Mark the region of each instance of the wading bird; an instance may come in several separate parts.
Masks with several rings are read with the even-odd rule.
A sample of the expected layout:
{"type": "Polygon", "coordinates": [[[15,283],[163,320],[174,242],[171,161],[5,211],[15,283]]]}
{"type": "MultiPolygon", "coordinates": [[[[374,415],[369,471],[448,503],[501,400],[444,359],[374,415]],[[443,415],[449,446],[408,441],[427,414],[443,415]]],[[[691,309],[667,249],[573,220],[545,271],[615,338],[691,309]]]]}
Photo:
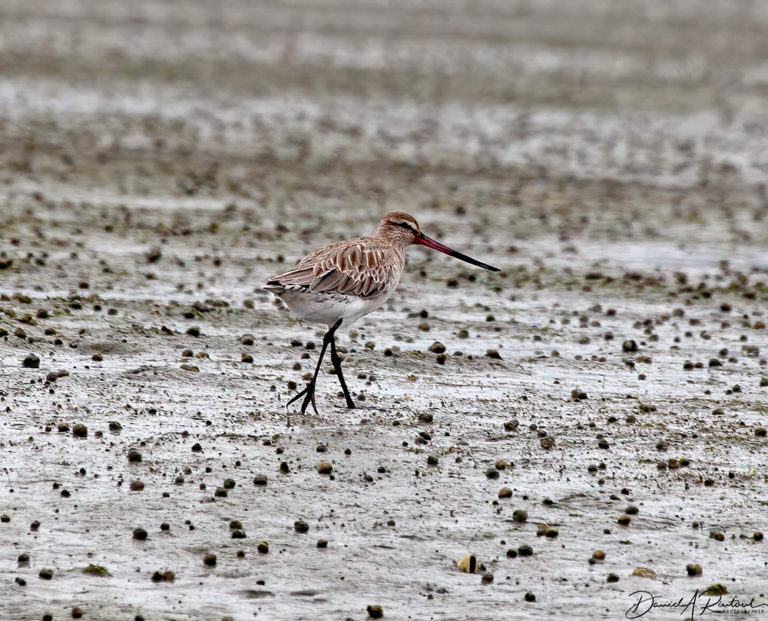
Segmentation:
{"type": "Polygon", "coordinates": [[[328,326],[313,377],[306,387],[289,401],[287,407],[304,396],[300,412],[304,414],[310,402],[316,414],[315,388],[318,375],[326,350],[330,346],[331,360],[342,389],[348,409],[355,407],[342,373],[341,362],[336,349],[335,333],[341,326],[348,327],[359,318],[381,307],[392,294],[400,281],[405,266],[405,250],[409,245],[418,244],[434,249],[474,265],[497,272],[498,268],[481,262],[448,247],[424,235],[414,217],[404,212],[389,212],[382,218],[373,236],[328,244],[305,257],[293,268],[269,279],[263,287],[281,299],[295,315],[307,321],[328,326]]]}

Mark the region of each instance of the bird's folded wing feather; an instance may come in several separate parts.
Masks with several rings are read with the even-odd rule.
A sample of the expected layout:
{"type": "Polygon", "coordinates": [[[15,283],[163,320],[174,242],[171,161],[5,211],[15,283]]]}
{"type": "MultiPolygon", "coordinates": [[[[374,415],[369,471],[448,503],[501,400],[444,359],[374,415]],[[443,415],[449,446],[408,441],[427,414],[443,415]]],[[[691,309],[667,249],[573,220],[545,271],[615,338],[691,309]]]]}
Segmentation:
{"type": "Polygon", "coordinates": [[[341,242],[324,247],[307,256],[295,267],[282,274],[271,279],[268,284],[274,283],[287,287],[295,286],[305,288],[313,292],[324,292],[363,297],[372,297],[382,293],[391,283],[394,273],[395,267],[390,260],[386,260],[389,249],[364,244],[360,242],[341,242]]]}

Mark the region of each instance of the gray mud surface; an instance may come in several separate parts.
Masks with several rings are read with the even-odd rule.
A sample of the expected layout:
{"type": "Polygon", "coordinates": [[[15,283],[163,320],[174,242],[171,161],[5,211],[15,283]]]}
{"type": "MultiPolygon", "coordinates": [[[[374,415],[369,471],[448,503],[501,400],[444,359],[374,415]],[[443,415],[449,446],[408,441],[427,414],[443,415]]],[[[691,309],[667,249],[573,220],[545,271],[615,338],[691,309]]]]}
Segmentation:
{"type": "MultiPolygon", "coordinates": [[[[385,619],[622,619],[640,589],[669,602],[719,583],[742,601],[768,604],[767,528],[768,262],[768,11],[762,2],[663,0],[628,2],[271,2],[15,0],[0,7],[0,619],[70,618],[76,606],[86,619],[366,619],[368,605],[382,605],[385,619]],[[301,416],[284,408],[318,355],[323,330],[301,323],[259,288],[263,281],[327,242],[371,233],[381,215],[392,208],[411,212],[429,235],[504,270],[494,275],[420,248],[410,250],[408,271],[390,303],[341,336],[346,376],[360,409],[346,410],[328,363],[318,387],[319,415],[301,416]],[[458,570],[456,562],[472,553],[494,581],[458,570]],[[22,366],[31,353],[39,357],[39,368],[22,366]],[[318,473],[319,461],[331,462],[331,475],[318,473]],[[702,575],[688,577],[688,564],[700,564],[702,575]],[[532,556],[507,556],[527,544],[532,556]],[[82,573],[92,563],[110,575],[82,573]],[[232,538],[236,519],[245,538],[232,538]]],[[[654,609],[644,619],[681,618],[680,610],[654,609]]]]}

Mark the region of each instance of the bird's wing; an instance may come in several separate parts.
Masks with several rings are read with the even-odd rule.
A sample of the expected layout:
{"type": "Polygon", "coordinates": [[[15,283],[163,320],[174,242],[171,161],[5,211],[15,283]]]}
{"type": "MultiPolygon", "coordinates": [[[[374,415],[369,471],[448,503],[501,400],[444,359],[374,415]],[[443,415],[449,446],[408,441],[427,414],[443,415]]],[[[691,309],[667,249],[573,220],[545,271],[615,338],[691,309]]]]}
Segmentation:
{"type": "Polygon", "coordinates": [[[371,244],[366,238],[358,240],[330,244],[305,257],[296,267],[270,279],[267,283],[267,289],[271,286],[280,286],[284,288],[299,287],[314,292],[323,292],[364,297],[374,297],[384,292],[397,276],[403,258],[393,249],[371,244]]]}

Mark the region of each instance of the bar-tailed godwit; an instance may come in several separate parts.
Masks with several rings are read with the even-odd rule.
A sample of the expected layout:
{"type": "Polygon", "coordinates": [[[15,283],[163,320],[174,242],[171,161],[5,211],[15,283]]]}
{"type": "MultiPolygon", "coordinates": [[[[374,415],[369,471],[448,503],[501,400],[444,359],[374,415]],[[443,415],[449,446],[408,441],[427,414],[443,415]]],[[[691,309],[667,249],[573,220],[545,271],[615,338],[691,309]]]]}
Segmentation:
{"type": "Polygon", "coordinates": [[[306,387],[288,402],[288,406],[304,396],[300,412],[304,414],[310,402],[316,414],[315,385],[326,350],[330,344],[331,360],[349,408],[355,407],[342,374],[341,361],[336,350],[335,333],[341,326],[348,327],[359,318],[381,307],[392,294],[400,281],[404,269],[406,246],[419,244],[439,251],[474,265],[497,272],[497,268],[474,259],[448,247],[424,235],[414,217],[404,212],[389,212],[382,218],[373,236],[328,244],[305,257],[293,268],[268,280],[263,288],[270,291],[282,300],[294,314],[307,321],[328,326],[313,377],[306,387]]]}

